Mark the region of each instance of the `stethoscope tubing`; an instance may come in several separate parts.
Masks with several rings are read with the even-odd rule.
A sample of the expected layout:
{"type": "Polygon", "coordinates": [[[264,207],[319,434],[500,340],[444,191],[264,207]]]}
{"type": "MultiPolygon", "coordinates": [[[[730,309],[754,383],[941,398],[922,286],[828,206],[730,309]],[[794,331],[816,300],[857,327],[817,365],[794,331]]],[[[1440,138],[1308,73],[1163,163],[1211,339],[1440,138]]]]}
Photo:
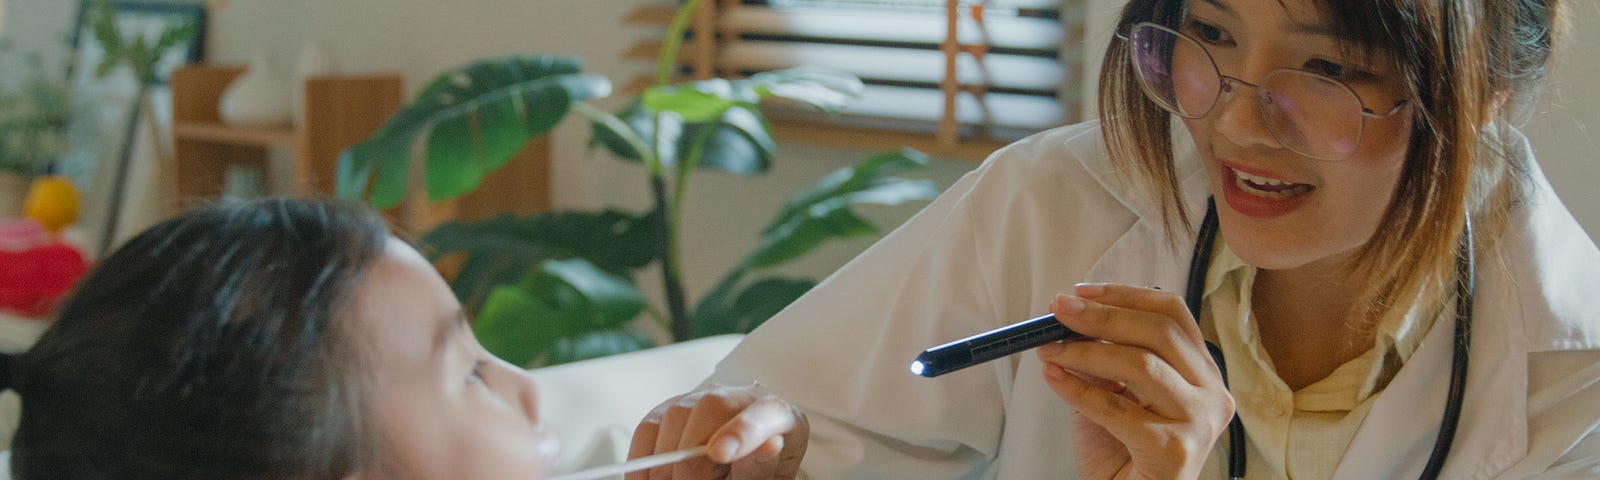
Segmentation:
{"type": "MultiPolygon", "coordinates": [[[[1466,224],[1456,264],[1456,321],[1454,325],[1451,374],[1444,413],[1434,446],[1420,478],[1424,480],[1436,480],[1451,449],[1458,425],[1465,394],[1471,327],[1471,318],[1475,279],[1475,256],[1470,217],[1466,224]]],[[[1185,292],[1185,303],[1193,318],[1198,321],[1200,317],[1206,277],[1219,227],[1214,198],[1208,198],[1206,213],[1197,236],[1185,292]]],[[[1245,448],[1246,434],[1239,416],[1235,414],[1228,426],[1229,448],[1228,474],[1230,479],[1244,479],[1247,465],[1245,448]]],[[[1224,380],[1225,387],[1229,387],[1225,359],[1219,347],[1211,342],[1205,343],[1224,380]]]]}

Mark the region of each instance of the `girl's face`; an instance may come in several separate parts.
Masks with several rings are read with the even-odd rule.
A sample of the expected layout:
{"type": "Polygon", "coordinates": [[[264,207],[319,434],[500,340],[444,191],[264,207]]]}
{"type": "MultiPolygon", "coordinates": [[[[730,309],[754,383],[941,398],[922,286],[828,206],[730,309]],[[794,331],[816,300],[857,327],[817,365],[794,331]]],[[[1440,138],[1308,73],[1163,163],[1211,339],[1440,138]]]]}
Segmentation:
{"type": "MultiPolygon", "coordinates": [[[[1257,106],[1256,89],[1240,85],[1231,96],[1224,95],[1205,117],[1184,120],[1207,167],[1211,190],[1217,201],[1221,229],[1228,246],[1245,261],[1262,269],[1329,268],[1347,265],[1357,250],[1373,236],[1395,191],[1407,151],[1412,119],[1409,106],[1383,119],[1364,118],[1364,131],[1349,158],[1333,161],[1313,159],[1290,150],[1273,134],[1257,106]]],[[[1406,97],[1402,77],[1388,56],[1376,50],[1369,56],[1360,48],[1342,50],[1329,22],[1309,0],[1189,0],[1189,13],[1178,30],[1201,43],[1213,58],[1221,75],[1257,85],[1271,72],[1281,69],[1308,71],[1341,81],[1353,89],[1366,109],[1382,114],[1406,97]]]]}
{"type": "Polygon", "coordinates": [[[556,459],[555,438],[540,425],[535,384],[524,370],[493,357],[476,340],[452,291],[423,257],[401,241],[390,239],[384,255],[377,261],[356,293],[357,338],[370,346],[367,358],[371,367],[366,390],[382,440],[380,456],[386,460],[378,472],[363,472],[362,478],[447,478],[468,480],[535,479],[556,459]]]}

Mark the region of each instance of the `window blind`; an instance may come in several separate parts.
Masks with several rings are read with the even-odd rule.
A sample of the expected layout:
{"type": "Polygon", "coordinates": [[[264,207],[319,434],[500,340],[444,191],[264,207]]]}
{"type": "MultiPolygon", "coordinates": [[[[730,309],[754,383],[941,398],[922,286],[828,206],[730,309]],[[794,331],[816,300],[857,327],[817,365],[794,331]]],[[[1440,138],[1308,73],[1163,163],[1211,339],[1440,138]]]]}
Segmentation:
{"type": "MultiPolygon", "coordinates": [[[[706,0],[679,58],[684,69],[699,78],[744,76],[763,71],[809,65],[841,70],[859,76],[867,86],[864,95],[836,118],[792,106],[777,105],[767,111],[776,120],[836,122],[858,127],[934,134],[946,145],[966,139],[1013,139],[1080,118],[1079,103],[1083,0],[706,0]]],[[[628,23],[665,25],[676,5],[639,8],[629,15],[628,23]]],[[[628,56],[642,60],[653,59],[660,42],[637,44],[628,56]]]]}

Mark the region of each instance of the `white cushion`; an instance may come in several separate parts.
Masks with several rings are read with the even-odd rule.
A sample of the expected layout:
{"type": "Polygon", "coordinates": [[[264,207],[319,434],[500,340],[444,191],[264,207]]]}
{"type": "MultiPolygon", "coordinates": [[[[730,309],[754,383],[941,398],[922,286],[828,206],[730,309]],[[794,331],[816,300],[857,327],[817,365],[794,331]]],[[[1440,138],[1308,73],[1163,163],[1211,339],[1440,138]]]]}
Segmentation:
{"type": "Polygon", "coordinates": [[[558,474],[620,462],[626,459],[634,426],[654,407],[671,396],[689,391],[709,377],[714,367],[741,339],[743,335],[723,335],[674,344],[642,351],[532,370],[539,392],[542,420],[561,442],[560,462],[551,472],[558,474]]]}

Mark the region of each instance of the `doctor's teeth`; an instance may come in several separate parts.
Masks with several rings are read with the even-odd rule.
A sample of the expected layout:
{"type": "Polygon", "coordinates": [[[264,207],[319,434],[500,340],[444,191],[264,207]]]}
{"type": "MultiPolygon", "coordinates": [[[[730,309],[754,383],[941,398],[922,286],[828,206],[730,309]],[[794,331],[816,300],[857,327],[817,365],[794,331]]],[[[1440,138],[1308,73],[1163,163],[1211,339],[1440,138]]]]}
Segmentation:
{"type": "Polygon", "coordinates": [[[1258,185],[1272,186],[1297,185],[1292,183],[1272,178],[1252,175],[1238,170],[1232,170],[1239,179],[1258,185]]]}

